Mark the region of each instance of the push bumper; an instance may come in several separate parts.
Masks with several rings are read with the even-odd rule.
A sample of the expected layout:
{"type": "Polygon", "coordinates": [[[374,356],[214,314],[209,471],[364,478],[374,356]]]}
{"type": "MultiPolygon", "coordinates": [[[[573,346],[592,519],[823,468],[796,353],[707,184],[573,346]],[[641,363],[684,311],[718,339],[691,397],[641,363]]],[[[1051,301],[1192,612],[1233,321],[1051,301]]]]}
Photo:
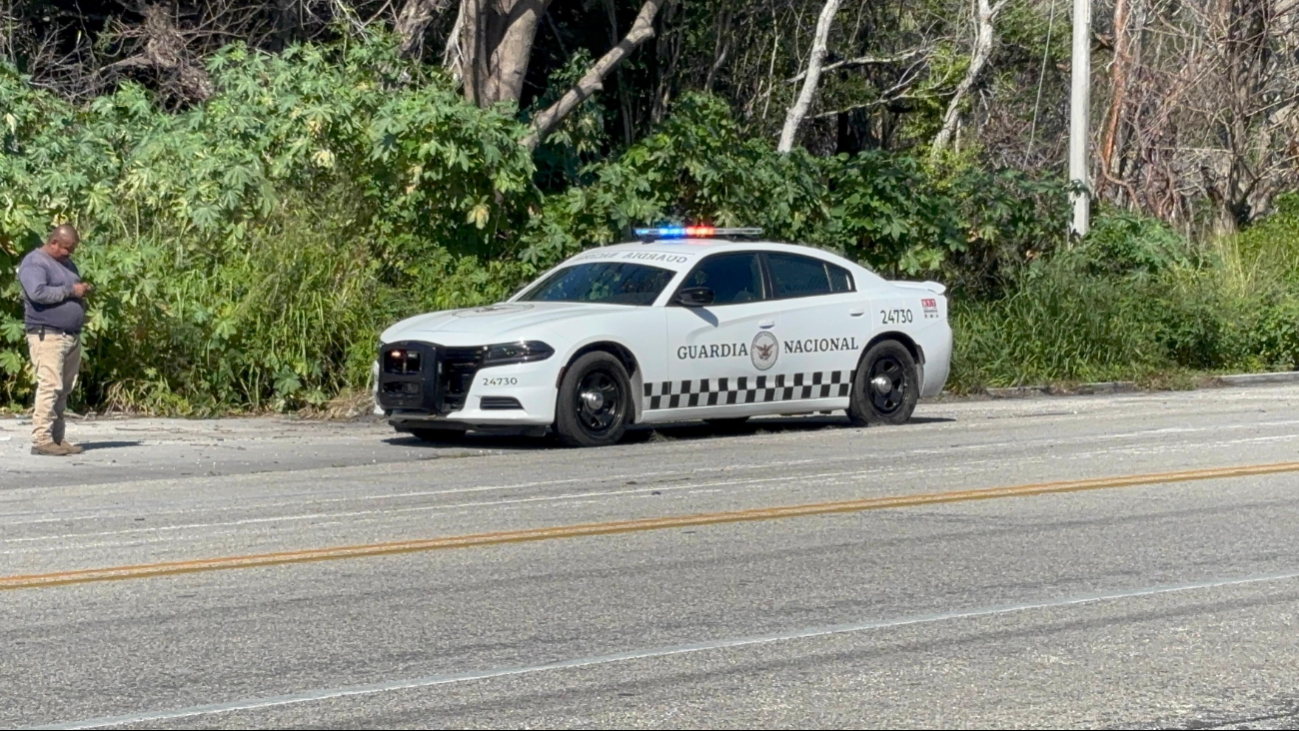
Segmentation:
{"type": "Polygon", "coordinates": [[[561,363],[554,358],[536,362],[486,367],[481,366],[481,348],[450,347],[415,341],[404,341],[384,345],[373,367],[375,414],[385,416],[397,428],[416,428],[435,425],[496,426],[545,426],[554,422],[557,377],[561,363]]]}

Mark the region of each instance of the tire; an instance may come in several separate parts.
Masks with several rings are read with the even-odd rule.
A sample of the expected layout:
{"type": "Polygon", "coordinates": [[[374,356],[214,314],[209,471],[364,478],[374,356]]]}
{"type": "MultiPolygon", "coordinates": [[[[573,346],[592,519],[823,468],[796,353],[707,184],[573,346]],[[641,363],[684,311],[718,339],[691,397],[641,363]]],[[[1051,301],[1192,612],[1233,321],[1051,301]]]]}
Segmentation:
{"type": "Polygon", "coordinates": [[[562,444],[571,447],[595,447],[615,444],[622,438],[633,414],[632,390],[626,369],[618,358],[604,351],[595,351],[582,356],[570,365],[564,376],[557,399],[555,430],[562,444]]]}
{"type": "Polygon", "coordinates": [[[896,340],[884,340],[871,347],[865,354],[859,363],[853,383],[848,415],[854,426],[897,425],[906,423],[910,418],[918,401],[920,388],[915,360],[908,349],[896,340]],[[889,391],[881,391],[884,381],[875,382],[877,378],[887,379],[889,391]]]}
{"type": "Polygon", "coordinates": [[[411,429],[409,433],[416,438],[424,442],[434,444],[440,444],[451,443],[459,441],[465,436],[466,430],[454,428],[441,429],[437,428],[424,428],[420,429],[411,429]]]}

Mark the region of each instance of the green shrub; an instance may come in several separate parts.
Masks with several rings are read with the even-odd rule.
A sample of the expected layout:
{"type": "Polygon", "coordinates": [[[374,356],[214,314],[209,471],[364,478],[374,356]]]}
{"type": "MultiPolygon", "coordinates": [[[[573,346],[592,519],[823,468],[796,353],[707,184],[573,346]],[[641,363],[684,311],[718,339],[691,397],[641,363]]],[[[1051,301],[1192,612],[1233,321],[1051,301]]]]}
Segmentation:
{"type": "Polygon", "coordinates": [[[1299,351],[1299,195],[1278,198],[1278,212],[1208,255],[1160,223],[1124,212],[1103,211],[1086,241],[1064,247],[1068,208],[1063,181],[986,168],[971,154],[945,156],[938,162],[883,150],[818,159],[801,150],[778,155],[768,140],[748,138],[723,102],[707,95],[685,95],[660,127],[613,159],[597,159],[598,110],[587,108],[541,151],[542,173],[519,142],[525,130],[519,120],[466,104],[443,73],[401,59],[391,39],[378,36],[331,46],[298,46],[274,56],[231,45],[209,63],[217,93],[201,107],[165,112],[137,85],[77,107],[34,89],[10,68],[0,72],[0,406],[24,403],[31,393],[14,265],[55,222],[72,221],[83,231],[82,270],[96,286],[81,399],[98,407],[187,414],[310,406],[367,385],[376,335],[390,322],[418,312],[499,301],[540,271],[585,248],[624,240],[635,226],[684,222],[763,227],[768,236],[836,250],[889,276],[941,279],[950,286],[957,343],[952,381],[957,389],[1028,383],[1144,378],[1169,369],[1214,370],[1296,366],[1299,351]]]}
{"type": "Polygon", "coordinates": [[[1265,266],[1289,279],[1299,279],[1299,191],[1278,196],[1275,201],[1273,213],[1248,228],[1239,235],[1236,240],[1241,256],[1252,262],[1263,262],[1265,266]]]}
{"type": "Polygon", "coordinates": [[[1219,257],[1201,256],[1193,246],[1160,223],[1131,214],[1109,212],[1099,217],[1090,235],[1073,250],[1058,252],[1024,268],[1003,297],[956,301],[953,310],[956,347],[952,385],[960,391],[1008,385],[1097,380],[1147,380],[1162,372],[1192,371],[1207,372],[1299,368],[1299,280],[1292,274],[1292,219],[1286,220],[1287,201],[1279,214],[1234,241],[1219,242],[1219,257]]]}
{"type": "Polygon", "coordinates": [[[958,289],[981,290],[981,281],[1023,264],[1027,251],[1053,249],[1063,237],[1067,205],[1064,186],[1057,180],[1036,181],[1014,171],[987,171],[965,164],[948,170],[932,166],[910,154],[878,151],[816,159],[801,149],[778,155],[768,140],[745,138],[726,106],[715,97],[692,93],[679,101],[663,125],[617,158],[587,166],[581,177],[591,182],[548,198],[526,233],[523,260],[541,267],[588,246],[609,243],[631,234],[631,227],[659,223],[702,223],[723,226],[757,226],[774,239],[799,242],[835,250],[891,276],[950,276],[958,289]]]}
{"type": "Polygon", "coordinates": [[[1081,246],[1080,253],[1086,258],[1089,268],[1095,273],[1113,275],[1148,275],[1191,266],[1196,259],[1187,240],[1156,219],[1126,211],[1109,211],[1099,216],[1081,246]]]}
{"type": "Polygon", "coordinates": [[[1088,272],[1082,261],[1061,256],[1023,274],[1010,295],[993,301],[957,301],[952,310],[952,325],[956,339],[952,381],[958,390],[972,390],[990,386],[1033,385],[1058,381],[1100,381],[1141,377],[1169,364],[1154,342],[1158,327],[1157,314],[1149,307],[1149,293],[1145,288],[1088,272]]]}
{"type": "Polygon", "coordinates": [[[421,310],[477,302],[503,295],[521,275],[508,264],[524,209],[535,202],[531,158],[518,142],[524,128],[513,119],[466,104],[447,80],[401,60],[389,39],[377,37],[365,43],[296,47],[274,56],[231,45],[209,62],[218,93],[202,106],[178,114],[161,111],[141,88],[129,85],[80,109],[33,90],[11,70],[0,71],[0,109],[5,109],[0,167],[0,290],[6,298],[0,313],[0,401],[22,401],[31,389],[21,339],[21,310],[12,268],[55,221],[70,220],[82,231],[81,267],[97,289],[88,330],[84,397],[94,404],[186,413],[239,408],[289,408],[322,403],[340,391],[365,385],[377,331],[393,320],[421,310]]]}

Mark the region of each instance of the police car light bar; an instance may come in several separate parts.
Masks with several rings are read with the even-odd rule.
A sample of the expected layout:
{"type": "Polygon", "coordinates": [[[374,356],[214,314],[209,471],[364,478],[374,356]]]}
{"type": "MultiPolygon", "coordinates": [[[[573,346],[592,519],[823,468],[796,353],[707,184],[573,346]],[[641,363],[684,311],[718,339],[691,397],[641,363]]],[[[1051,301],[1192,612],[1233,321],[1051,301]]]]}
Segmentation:
{"type": "Polygon", "coordinates": [[[638,238],[647,239],[700,238],[724,237],[729,236],[756,236],[762,234],[763,228],[720,228],[705,226],[690,226],[688,227],[673,227],[634,229],[634,233],[638,238]]]}

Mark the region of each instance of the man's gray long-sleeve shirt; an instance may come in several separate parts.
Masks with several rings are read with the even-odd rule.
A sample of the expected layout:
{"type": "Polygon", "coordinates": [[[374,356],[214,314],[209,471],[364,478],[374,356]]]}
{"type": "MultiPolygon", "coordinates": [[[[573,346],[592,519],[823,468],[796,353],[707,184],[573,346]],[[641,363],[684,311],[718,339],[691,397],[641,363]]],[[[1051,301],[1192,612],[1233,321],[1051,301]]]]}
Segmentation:
{"type": "Polygon", "coordinates": [[[28,331],[38,330],[42,327],[51,328],[70,333],[80,333],[84,324],[86,310],[83,300],[75,297],[72,286],[81,281],[77,267],[71,261],[60,262],[41,249],[35,249],[22,260],[19,270],[19,278],[25,293],[25,324],[28,331]]]}

